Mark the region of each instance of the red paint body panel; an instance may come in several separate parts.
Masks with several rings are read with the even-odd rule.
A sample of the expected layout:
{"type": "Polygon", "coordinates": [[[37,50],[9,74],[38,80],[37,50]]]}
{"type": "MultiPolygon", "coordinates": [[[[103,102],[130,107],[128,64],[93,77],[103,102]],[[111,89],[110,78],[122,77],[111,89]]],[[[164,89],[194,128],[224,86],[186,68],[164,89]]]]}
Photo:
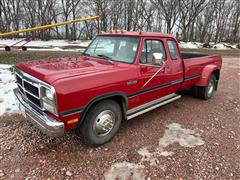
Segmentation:
{"type": "MultiPolygon", "coordinates": [[[[220,70],[221,66],[221,58],[219,55],[215,55],[182,60],[179,47],[177,47],[179,58],[172,61],[167,44],[167,40],[172,40],[177,42],[173,36],[161,33],[149,33],[129,32],[127,33],[104,33],[99,35],[106,36],[137,36],[141,37],[135,61],[133,64],[129,64],[118,62],[112,63],[100,58],[81,56],[77,58],[65,58],[26,62],[17,64],[16,66],[27,73],[49,84],[55,88],[57,96],[58,112],[59,113],[82,107],[86,107],[94,98],[107,94],[118,92],[125,94],[128,100],[128,110],[160,97],[183,90],[195,85],[201,86],[205,86],[211,73],[216,69],[220,70]],[[145,84],[159,69],[159,67],[153,66],[147,66],[140,64],[139,60],[142,52],[143,44],[145,39],[156,39],[162,41],[166,51],[167,59],[165,62],[165,66],[149,83],[145,84]],[[180,82],[157,89],[151,90],[151,88],[164,84],[177,81],[180,82]],[[187,80],[184,79],[195,75],[199,75],[199,77],[187,80]],[[130,81],[137,81],[130,86],[126,83],[130,81]],[[143,92],[136,95],[133,94],[137,92],[143,92]]],[[[69,120],[80,117],[81,113],[78,113],[64,117],[57,117],[49,113],[54,118],[65,123],[65,130],[76,128],[76,123],[69,125],[65,122],[69,120]]]]}
{"type": "Polygon", "coordinates": [[[197,57],[199,58],[189,59],[183,60],[184,67],[185,71],[185,77],[187,77],[195,74],[198,75],[196,74],[202,75],[198,78],[196,78],[189,81],[184,81],[184,82],[181,87],[181,90],[187,89],[192,86],[206,86],[208,83],[208,79],[213,71],[218,69],[219,71],[221,68],[222,60],[221,56],[217,55],[209,55],[211,56],[197,57]]]}

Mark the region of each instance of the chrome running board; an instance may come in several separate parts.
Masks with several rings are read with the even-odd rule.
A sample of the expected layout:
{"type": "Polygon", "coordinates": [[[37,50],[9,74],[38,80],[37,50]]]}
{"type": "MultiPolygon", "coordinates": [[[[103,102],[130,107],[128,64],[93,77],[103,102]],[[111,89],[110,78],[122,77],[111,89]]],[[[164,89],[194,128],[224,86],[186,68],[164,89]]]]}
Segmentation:
{"type": "Polygon", "coordinates": [[[174,101],[182,97],[179,95],[174,93],[169,95],[168,95],[152,101],[139,106],[131,109],[127,111],[127,115],[126,119],[129,120],[140,115],[152,110],[159,107],[174,101]]]}

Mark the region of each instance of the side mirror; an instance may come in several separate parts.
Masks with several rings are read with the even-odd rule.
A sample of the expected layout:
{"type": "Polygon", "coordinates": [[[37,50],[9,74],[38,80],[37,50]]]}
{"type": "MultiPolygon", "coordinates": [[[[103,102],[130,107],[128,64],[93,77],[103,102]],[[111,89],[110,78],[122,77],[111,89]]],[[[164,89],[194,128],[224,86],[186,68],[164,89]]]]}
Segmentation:
{"type": "Polygon", "coordinates": [[[155,64],[153,65],[163,66],[163,65],[165,62],[163,58],[163,53],[153,53],[153,61],[151,61],[155,64]]]}

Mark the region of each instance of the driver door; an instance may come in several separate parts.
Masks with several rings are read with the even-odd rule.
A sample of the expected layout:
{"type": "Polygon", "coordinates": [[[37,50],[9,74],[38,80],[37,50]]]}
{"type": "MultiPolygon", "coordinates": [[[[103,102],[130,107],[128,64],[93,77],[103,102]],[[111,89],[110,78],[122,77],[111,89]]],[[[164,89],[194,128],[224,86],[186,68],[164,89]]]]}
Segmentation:
{"type": "Polygon", "coordinates": [[[144,44],[142,49],[142,53],[139,61],[140,65],[140,75],[141,83],[140,98],[141,104],[147,103],[148,102],[159,98],[172,93],[176,90],[172,88],[171,87],[171,70],[169,64],[170,63],[168,59],[167,58],[167,54],[165,49],[164,42],[163,43],[162,39],[159,39],[155,38],[157,39],[144,39],[144,44]],[[163,54],[163,58],[166,62],[162,66],[154,64],[153,57],[153,53],[161,53],[163,54]]]}

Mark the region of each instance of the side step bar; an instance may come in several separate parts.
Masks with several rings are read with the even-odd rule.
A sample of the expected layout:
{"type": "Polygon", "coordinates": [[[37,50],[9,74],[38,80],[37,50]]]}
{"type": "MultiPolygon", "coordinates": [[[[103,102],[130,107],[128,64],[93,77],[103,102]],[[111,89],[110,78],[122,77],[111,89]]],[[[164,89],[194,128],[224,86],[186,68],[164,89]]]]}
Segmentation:
{"type": "Polygon", "coordinates": [[[159,107],[174,101],[182,97],[179,95],[174,93],[169,95],[168,95],[155,100],[139,106],[131,109],[127,111],[127,115],[126,119],[129,120],[140,115],[152,110],[159,107]]]}

